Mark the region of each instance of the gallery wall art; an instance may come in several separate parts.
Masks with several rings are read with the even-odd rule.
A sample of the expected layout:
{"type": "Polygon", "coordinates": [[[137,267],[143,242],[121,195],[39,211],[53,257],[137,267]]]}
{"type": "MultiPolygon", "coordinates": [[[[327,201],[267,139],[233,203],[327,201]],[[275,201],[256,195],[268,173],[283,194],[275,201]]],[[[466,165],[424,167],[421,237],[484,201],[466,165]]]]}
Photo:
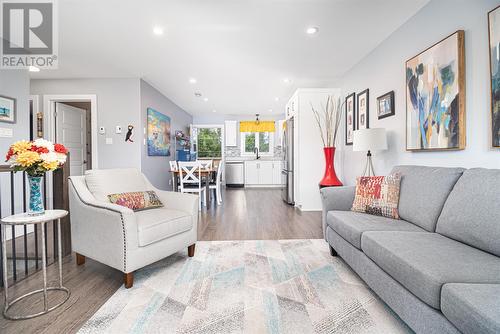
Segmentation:
{"type": "Polygon", "coordinates": [[[500,147],[500,6],[488,13],[489,31],[490,59],[491,89],[491,111],[492,131],[491,138],[493,147],[500,147]]]}
{"type": "Polygon", "coordinates": [[[0,96],[0,122],[13,123],[15,123],[16,103],[16,99],[4,96],[0,96]]]}
{"type": "Polygon", "coordinates": [[[436,150],[453,150],[464,149],[466,141],[465,122],[465,58],[464,31],[459,30],[406,62],[406,142],[407,150],[415,151],[436,150]]]}
{"type": "Polygon", "coordinates": [[[377,113],[378,119],[381,119],[395,115],[395,102],[394,91],[391,91],[377,98],[377,113]]]}
{"type": "Polygon", "coordinates": [[[345,139],[345,144],[348,145],[352,145],[353,143],[353,133],[355,129],[355,114],[356,116],[355,109],[356,102],[355,99],[355,93],[353,93],[348,96],[347,96],[345,101],[346,115],[346,121],[345,126],[346,130],[345,139]]]}
{"type": "Polygon", "coordinates": [[[369,89],[366,89],[357,95],[357,123],[356,130],[364,129],[368,129],[369,127],[369,89]]]}
{"type": "Polygon", "coordinates": [[[171,118],[151,108],[147,108],[147,142],[148,156],[170,156],[170,148],[171,118]]]}

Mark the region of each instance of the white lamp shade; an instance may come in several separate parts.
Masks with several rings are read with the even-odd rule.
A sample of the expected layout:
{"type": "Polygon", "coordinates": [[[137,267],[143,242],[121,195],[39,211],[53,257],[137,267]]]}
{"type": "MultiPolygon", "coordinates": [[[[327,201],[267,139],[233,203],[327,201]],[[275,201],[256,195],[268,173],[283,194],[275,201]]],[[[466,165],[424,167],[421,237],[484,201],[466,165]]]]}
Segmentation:
{"type": "Polygon", "coordinates": [[[353,138],[353,151],[369,151],[387,150],[387,141],[386,132],[385,128],[374,128],[372,129],[363,129],[354,131],[353,138]]]}

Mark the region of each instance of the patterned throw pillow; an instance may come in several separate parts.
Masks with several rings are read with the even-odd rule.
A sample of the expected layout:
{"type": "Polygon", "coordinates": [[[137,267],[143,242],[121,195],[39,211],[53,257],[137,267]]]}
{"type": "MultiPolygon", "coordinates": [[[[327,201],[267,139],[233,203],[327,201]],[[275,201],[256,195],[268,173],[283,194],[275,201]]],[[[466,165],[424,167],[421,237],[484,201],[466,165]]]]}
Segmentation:
{"type": "Polygon", "coordinates": [[[148,209],[163,207],[163,204],[160,200],[157,195],[154,191],[145,191],[143,192],[132,192],[112,194],[108,195],[110,202],[118,205],[128,207],[134,211],[138,211],[148,209]]]}
{"type": "Polygon", "coordinates": [[[401,176],[398,172],[387,176],[358,177],[356,183],[355,197],[352,208],[351,210],[376,215],[397,219],[399,219],[398,208],[401,176]]]}

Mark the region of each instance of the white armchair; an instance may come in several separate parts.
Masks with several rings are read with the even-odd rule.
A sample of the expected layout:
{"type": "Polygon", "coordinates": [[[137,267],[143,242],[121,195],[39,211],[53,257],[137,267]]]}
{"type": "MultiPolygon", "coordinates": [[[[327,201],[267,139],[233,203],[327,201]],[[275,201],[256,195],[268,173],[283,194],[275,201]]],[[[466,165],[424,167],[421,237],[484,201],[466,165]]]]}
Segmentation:
{"type": "Polygon", "coordinates": [[[198,214],[198,196],[160,190],[153,187],[143,174],[135,169],[88,170],[84,176],[73,176],[69,178],[69,194],[72,242],[72,247],[76,254],[78,266],[84,264],[87,257],[122,271],[126,288],[132,287],[134,271],[188,247],[188,256],[193,257],[197,236],[198,214]],[[107,194],[154,190],[165,207],[135,212],[128,208],[110,203],[107,194]]]}

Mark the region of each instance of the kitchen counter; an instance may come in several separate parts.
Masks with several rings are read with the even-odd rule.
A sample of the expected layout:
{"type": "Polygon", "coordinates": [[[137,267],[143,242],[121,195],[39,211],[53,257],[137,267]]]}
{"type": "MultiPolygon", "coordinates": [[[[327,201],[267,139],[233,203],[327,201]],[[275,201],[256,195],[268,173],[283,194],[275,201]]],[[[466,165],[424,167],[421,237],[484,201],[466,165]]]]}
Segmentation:
{"type": "Polygon", "coordinates": [[[255,156],[250,156],[246,157],[227,157],[225,158],[226,162],[236,162],[255,161],[282,161],[282,158],[280,157],[276,157],[262,156],[258,159],[255,158],[255,156]]]}

